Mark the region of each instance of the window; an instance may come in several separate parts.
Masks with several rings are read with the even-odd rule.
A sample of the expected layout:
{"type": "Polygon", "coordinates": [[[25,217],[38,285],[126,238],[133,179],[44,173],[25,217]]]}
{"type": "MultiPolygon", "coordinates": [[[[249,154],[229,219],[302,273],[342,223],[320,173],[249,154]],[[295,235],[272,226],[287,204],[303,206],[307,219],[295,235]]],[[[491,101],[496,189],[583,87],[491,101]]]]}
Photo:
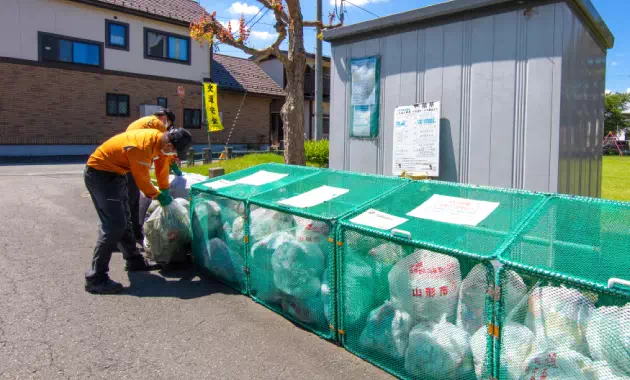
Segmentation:
{"type": "Polygon", "coordinates": [[[39,46],[40,52],[39,57],[41,61],[59,62],[98,67],[102,67],[102,43],[55,35],[47,33],[39,32],[39,46]]]}
{"type": "Polygon", "coordinates": [[[114,94],[108,93],[106,103],[107,116],[122,116],[124,117],[129,116],[129,95],[118,94],[114,94]]]}
{"type": "Polygon", "coordinates": [[[322,132],[324,134],[329,134],[330,128],[330,119],[328,115],[324,115],[322,119],[323,119],[322,132]]]}
{"type": "Polygon", "coordinates": [[[184,109],[184,128],[189,129],[197,129],[201,128],[201,109],[184,109]]]}
{"type": "Polygon", "coordinates": [[[157,99],[157,105],[162,108],[168,108],[168,102],[167,98],[159,97],[157,99]]]}
{"type": "Polygon", "coordinates": [[[106,45],[108,48],[125,50],[129,51],[129,24],[110,20],[105,20],[106,26],[106,45]]]}
{"type": "Polygon", "coordinates": [[[190,64],[190,38],[185,36],[176,35],[151,29],[145,28],[145,58],[151,59],[164,60],[186,64],[190,64]]]}

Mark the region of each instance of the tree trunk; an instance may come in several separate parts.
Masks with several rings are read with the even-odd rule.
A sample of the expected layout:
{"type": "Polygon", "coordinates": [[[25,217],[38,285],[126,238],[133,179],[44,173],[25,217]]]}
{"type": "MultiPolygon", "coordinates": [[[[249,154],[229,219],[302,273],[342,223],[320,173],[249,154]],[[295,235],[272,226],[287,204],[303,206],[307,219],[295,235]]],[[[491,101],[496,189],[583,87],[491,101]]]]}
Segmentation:
{"type": "Polygon", "coordinates": [[[284,126],[284,159],[286,164],[301,165],[305,165],[304,144],[304,75],[306,63],[306,53],[304,48],[303,21],[299,1],[294,0],[286,1],[288,10],[288,15],[291,22],[288,29],[289,44],[288,55],[289,64],[285,66],[287,83],[285,89],[286,95],[286,99],[281,111],[281,115],[284,126]]]}

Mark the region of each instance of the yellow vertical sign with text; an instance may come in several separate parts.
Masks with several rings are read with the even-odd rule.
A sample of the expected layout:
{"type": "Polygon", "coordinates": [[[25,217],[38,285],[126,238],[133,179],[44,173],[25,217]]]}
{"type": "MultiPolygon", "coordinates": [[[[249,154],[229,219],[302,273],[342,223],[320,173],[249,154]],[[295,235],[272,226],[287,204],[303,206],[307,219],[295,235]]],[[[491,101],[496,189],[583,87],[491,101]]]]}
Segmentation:
{"type": "Polygon", "coordinates": [[[204,83],[203,85],[204,89],[205,107],[208,123],[208,132],[215,132],[223,130],[224,128],[221,121],[218,108],[217,89],[217,84],[211,83],[204,83]]]}

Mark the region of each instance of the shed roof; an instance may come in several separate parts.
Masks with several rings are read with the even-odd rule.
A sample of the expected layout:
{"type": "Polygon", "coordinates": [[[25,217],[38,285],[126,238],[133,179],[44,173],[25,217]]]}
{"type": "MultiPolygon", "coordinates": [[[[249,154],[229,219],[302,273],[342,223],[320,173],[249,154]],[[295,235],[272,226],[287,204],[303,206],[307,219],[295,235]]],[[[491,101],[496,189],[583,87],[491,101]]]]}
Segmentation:
{"type": "MultiPolygon", "coordinates": [[[[420,23],[439,18],[444,18],[458,14],[470,14],[470,12],[501,5],[513,5],[527,7],[527,2],[523,0],[452,0],[430,6],[378,18],[363,22],[329,30],[323,32],[324,40],[329,41],[342,40],[369,33],[373,33],[407,25],[420,23]]],[[[590,0],[563,0],[568,3],[572,4],[585,19],[590,28],[602,41],[607,48],[612,48],[614,44],[614,37],[590,0]]]]}
{"type": "Polygon", "coordinates": [[[281,97],[285,95],[283,89],[254,62],[248,59],[218,54],[214,54],[213,57],[211,78],[221,89],[241,92],[245,91],[264,95],[277,96],[281,97]]]}

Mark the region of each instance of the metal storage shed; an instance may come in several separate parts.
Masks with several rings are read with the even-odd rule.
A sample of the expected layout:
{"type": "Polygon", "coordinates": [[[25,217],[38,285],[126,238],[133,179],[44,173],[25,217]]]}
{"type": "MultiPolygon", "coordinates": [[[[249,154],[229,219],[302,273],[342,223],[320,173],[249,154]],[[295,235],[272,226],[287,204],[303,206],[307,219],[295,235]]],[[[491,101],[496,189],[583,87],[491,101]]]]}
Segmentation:
{"type": "Polygon", "coordinates": [[[467,183],[596,196],[601,194],[601,145],[603,134],[606,50],[613,46],[614,38],[589,0],[456,0],[327,31],[323,37],[332,43],[330,164],[332,168],[387,175],[392,173],[393,121],[396,106],[441,100],[440,145],[440,179],[467,183]],[[349,138],[350,76],[349,59],[374,56],[380,56],[379,132],[377,138],[349,138]]]}

